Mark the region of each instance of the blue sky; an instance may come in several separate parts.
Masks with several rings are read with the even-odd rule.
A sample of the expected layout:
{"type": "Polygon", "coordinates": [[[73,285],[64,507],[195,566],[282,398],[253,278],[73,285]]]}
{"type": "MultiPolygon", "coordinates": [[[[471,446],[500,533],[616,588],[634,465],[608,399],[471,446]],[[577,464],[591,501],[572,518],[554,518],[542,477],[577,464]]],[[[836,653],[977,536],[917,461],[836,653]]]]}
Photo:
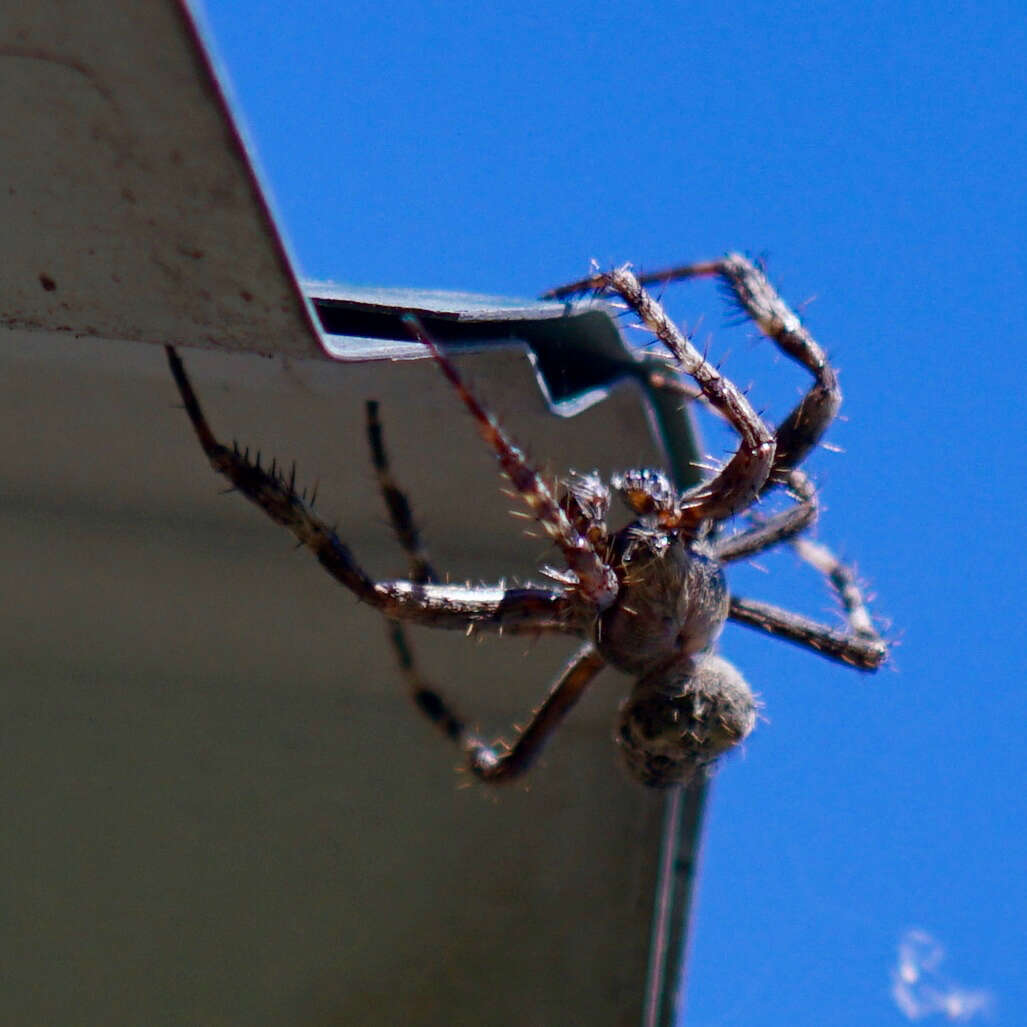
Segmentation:
{"type": "MultiPolygon", "coordinates": [[[[827,505],[818,536],[857,563],[898,646],[892,667],[869,679],[731,627],[722,647],[764,697],[767,721],[715,783],[708,824],[690,984],[690,1025],[908,1023],[889,997],[890,972],[903,931],[924,928],[949,951],[941,973],[996,995],[991,1023],[1027,1023],[1027,839],[1023,782],[1027,776],[1023,592],[1025,475],[1023,405],[1027,123],[1027,19],[1020,4],[588,4],[284,4],[209,0],[206,16],[298,263],[307,276],[364,284],[423,286],[528,296],[585,272],[589,258],[654,267],[739,249],[766,256],[771,277],[804,315],[841,370],[847,403],[830,439],[844,454],[818,453],[811,464],[827,505]]],[[[715,290],[696,285],[675,292],[673,313],[702,331],[771,417],[782,417],[802,378],[747,331],[731,334],[715,290]]],[[[824,590],[786,554],[731,577],[738,590],[830,617],[824,590]]]]}

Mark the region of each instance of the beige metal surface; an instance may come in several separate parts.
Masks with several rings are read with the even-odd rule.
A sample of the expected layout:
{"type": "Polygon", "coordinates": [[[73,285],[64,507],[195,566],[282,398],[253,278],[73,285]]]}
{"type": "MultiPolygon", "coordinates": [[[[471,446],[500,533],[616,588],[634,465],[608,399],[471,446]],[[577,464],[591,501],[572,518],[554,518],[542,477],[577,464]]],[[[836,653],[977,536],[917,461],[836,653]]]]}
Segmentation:
{"type": "Polygon", "coordinates": [[[172,0],[76,3],[50,1],[6,6],[0,17],[0,92],[5,108],[0,124],[0,220],[4,234],[4,261],[0,284],[0,325],[57,331],[70,337],[159,342],[172,337],[184,344],[316,356],[321,352],[308,325],[307,307],[299,292],[234,128],[225,118],[220,93],[199,50],[187,17],[172,0]]]}

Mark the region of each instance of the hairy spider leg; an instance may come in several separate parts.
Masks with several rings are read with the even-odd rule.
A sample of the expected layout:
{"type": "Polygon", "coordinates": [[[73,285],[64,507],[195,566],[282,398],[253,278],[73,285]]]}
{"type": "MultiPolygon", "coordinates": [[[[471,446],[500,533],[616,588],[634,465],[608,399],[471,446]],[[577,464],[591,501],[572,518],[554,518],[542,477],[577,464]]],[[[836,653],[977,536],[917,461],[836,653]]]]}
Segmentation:
{"type": "Polygon", "coordinates": [[[801,557],[822,573],[843,603],[849,630],[844,632],[769,604],[733,596],[730,601],[728,618],[812,649],[824,656],[866,670],[876,670],[887,658],[887,646],[876,631],[852,571],[821,544],[795,537],[815,520],[818,510],[816,490],[804,472],[793,469],[787,473],[787,485],[798,501],[794,506],[747,530],[713,541],[713,553],[718,562],[727,563],[751,556],[789,540],[801,557]]]}
{"type": "Polygon", "coordinates": [[[591,643],[585,643],[571,659],[539,708],[533,714],[529,722],[518,734],[512,745],[500,754],[485,746],[474,755],[473,771],[482,779],[491,782],[510,781],[528,769],[539,754],[546,741],[585,692],[591,683],[605,665],[605,660],[591,643]]]}
{"type": "Polygon", "coordinates": [[[463,721],[432,684],[420,674],[406,635],[398,621],[390,621],[390,637],[396,652],[401,671],[418,708],[464,751],[467,768],[480,780],[491,783],[504,783],[514,780],[532,766],[545,744],[605,665],[605,661],[590,642],[582,646],[563,671],[543,703],[532,715],[526,726],[519,730],[512,744],[489,745],[468,729],[463,721]]]}
{"type": "MultiPolygon", "coordinates": [[[[683,265],[638,275],[636,280],[640,287],[696,277],[718,277],[725,285],[734,303],[788,356],[808,369],[814,377],[814,384],[780,425],[775,435],[776,452],[771,472],[762,487],[763,491],[784,483],[788,472],[802,463],[836,417],[842,398],[837,376],[823,351],[788,304],[781,298],[760,267],[740,254],[732,253],[720,259],[683,265]]],[[[599,273],[544,293],[542,298],[561,298],[587,291],[606,288],[599,273]]],[[[672,388],[670,380],[654,374],[656,387],[672,388]]]]}
{"type": "MultiPolygon", "coordinates": [[[[414,520],[408,497],[392,477],[379,415],[379,403],[371,399],[366,405],[366,427],[373,465],[392,528],[408,559],[408,572],[412,581],[418,584],[434,583],[438,580],[414,520]]],[[[461,717],[437,691],[419,674],[407,631],[401,621],[386,617],[387,634],[414,703],[447,737],[465,748],[475,748],[481,743],[469,734],[461,717]]]]}
{"type": "Polygon", "coordinates": [[[818,496],[814,486],[806,474],[799,469],[788,470],[786,480],[789,491],[796,500],[795,505],[747,529],[728,536],[716,539],[712,544],[714,555],[719,562],[725,564],[746,558],[793,538],[810,526],[817,519],[819,508],[818,496]]]}
{"type": "Polygon", "coordinates": [[[605,547],[609,539],[605,517],[609,509],[610,493],[608,488],[599,477],[598,472],[571,472],[569,478],[562,483],[563,487],[559,500],[560,505],[577,531],[597,547],[605,547]]]}
{"type": "MultiPolygon", "coordinates": [[[[429,584],[438,580],[414,520],[409,498],[392,477],[380,419],[378,401],[371,400],[366,403],[366,427],[373,465],[392,528],[403,550],[407,554],[410,578],[416,584],[429,584]]],[[[417,669],[415,657],[404,625],[398,620],[387,618],[387,633],[414,704],[448,737],[470,751],[480,745],[480,741],[469,734],[461,717],[431,685],[422,678],[417,669]]]]}
{"type": "Polygon", "coordinates": [[[799,556],[806,562],[823,574],[841,601],[848,621],[854,633],[866,638],[875,639],[879,637],[874,627],[853,570],[845,564],[824,544],[805,539],[795,539],[792,544],[799,556]]]}
{"type": "Polygon", "coordinates": [[[656,301],[649,295],[626,265],[609,272],[596,272],[588,278],[545,294],[558,297],[586,290],[616,293],[633,309],[647,329],[663,342],[682,370],[696,382],[709,403],[735,427],[742,439],[738,450],[713,479],[686,493],[682,499],[678,523],[667,527],[690,528],[708,519],[723,520],[751,506],[765,485],[773,465],[776,449],[774,436],[739,389],[702,356],[656,301]]]}
{"type": "Polygon", "coordinates": [[[502,429],[495,418],[481,404],[465,384],[455,366],[439,348],[416,316],[407,313],[403,319],[412,336],[427,347],[445,376],[455,389],[474,419],[482,438],[495,453],[502,469],[537,521],[562,552],[570,570],[577,576],[579,593],[601,610],[609,606],[615,601],[619,586],[615,573],[601,556],[593,544],[575,528],[567,514],[535,468],[502,429]]]}
{"type": "Polygon", "coordinates": [[[729,619],[813,650],[828,658],[865,670],[877,670],[887,658],[887,645],[876,630],[852,570],[838,559],[826,546],[803,539],[797,539],[792,542],[800,557],[822,573],[840,599],[844,608],[848,631],[841,631],[770,604],[734,596],[730,600],[729,619]]]}
{"type": "Polygon", "coordinates": [[[407,581],[374,581],[358,564],[349,549],[296,491],[291,475],[288,479],[273,465],[266,469],[235,446],[230,448],[218,442],[209,426],[177,352],[171,345],[165,347],[170,369],[198,439],[214,470],[228,479],[234,487],[264,511],[275,522],[289,529],[315,556],[328,573],[364,601],[387,616],[447,629],[472,629],[517,632],[583,634],[586,626],[580,603],[568,596],[564,590],[535,587],[513,589],[424,584],[407,581]]]}
{"type": "Polygon", "coordinates": [[[781,298],[760,267],[739,253],[731,253],[721,259],[650,272],[638,277],[642,285],[671,282],[676,279],[716,276],[722,280],[734,302],[785,354],[810,371],[815,380],[813,385],[776,430],[777,449],[772,470],[764,489],[784,483],[788,471],[801,464],[836,417],[842,401],[837,375],[821,348],[789,305],[781,298]]]}
{"type": "MultiPolygon", "coordinates": [[[[513,744],[499,751],[469,730],[462,718],[430,682],[421,675],[405,628],[398,620],[389,619],[388,634],[412,698],[417,706],[441,731],[464,751],[469,769],[480,779],[494,784],[512,780],[529,768],[550,736],[606,663],[591,644],[583,646],[565,669],[543,704],[517,736],[513,744]]],[[[414,522],[409,499],[392,477],[376,402],[367,402],[367,431],[373,462],[393,529],[410,562],[412,578],[430,582],[435,576],[414,522]]]]}

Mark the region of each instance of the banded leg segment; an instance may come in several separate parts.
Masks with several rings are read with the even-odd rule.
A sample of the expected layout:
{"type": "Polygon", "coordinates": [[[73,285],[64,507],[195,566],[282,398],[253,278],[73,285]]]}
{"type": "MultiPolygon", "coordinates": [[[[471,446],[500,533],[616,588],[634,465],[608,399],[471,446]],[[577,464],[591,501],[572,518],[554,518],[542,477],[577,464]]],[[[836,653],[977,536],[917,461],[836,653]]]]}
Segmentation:
{"type": "Polygon", "coordinates": [[[228,479],[236,489],[261,508],[275,522],[289,529],[303,545],[307,546],[328,571],[362,600],[379,607],[385,603],[374,582],[355,561],[350,551],[324,522],[312,512],[303,495],[297,493],[295,487],[295,467],[287,480],[274,463],[267,470],[261,466],[259,452],[252,463],[246,451],[240,452],[236,444],[231,449],[218,442],[208,424],[177,352],[170,344],[166,349],[170,368],[187,412],[202,447],[214,470],[228,479]]]}
{"type": "Polygon", "coordinates": [[[648,330],[661,340],[683,371],[695,381],[710,404],[734,426],[741,438],[741,444],[735,454],[713,479],[686,493],[682,500],[679,522],[674,527],[694,526],[707,519],[723,520],[751,506],[765,485],[774,463],[776,446],[773,435],[738,388],[702,356],[656,301],[646,291],[638,279],[627,266],[608,272],[597,272],[587,278],[544,295],[556,297],[587,291],[616,293],[634,310],[648,330]]]}
{"type": "Polygon", "coordinates": [[[431,564],[415,523],[408,498],[392,477],[384,442],[384,437],[378,413],[379,405],[377,401],[371,400],[366,403],[367,433],[373,464],[392,527],[402,548],[408,557],[409,573],[412,582],[425,584],[437,582],[438,578],[431,564]]]}
{"type": "Polygon", "coordinates": [[[779,426],[776,433],[777,448],[772,471],[765,488],[781,483],[785,474],[802,463],[836,417],[842,398],[837,376],[822,349],[802,324],[799,318],[773,287],[760,267],[740,254],[732,253],[721,259],[666,269],[639,276],[641,284],[666,283],[677,279],[716,276],[724,283],[735,302],[784,353],[811,372],[815,380],[813,386],[779,426]]]}
{"type": "Polygon", "coordinates": [[[519,732],[513,744],[498,753],[495,748],[476,743],[465,747],[468,752],[470,769],[483,780],[496,783],[512,780],[530,768],[548,739],[585,692],[591,683],[605,665],[605,661],[591,643],[587,643],[575,655],[556,682],[540,708],[533,715],[526,727],[519,732]]]}
{"type": "MultiPolygon", "coordinates": [[[[407,555],[411,579],[414,584],[436,583],[437,578],[415,524],[409,498],[392,477],[376,400],[366,403],[367,432],[372,461],[392,527],[402,548],[407,555]]],[[[389,618],[386,622],[387,634],[414,705],[448,738],[465,748],[472,738],[468,732],[461,717],[436,689],[420,675],[406,629],[399,620],[389,618]]]]}
{"type": "Polygon", "coordinates": [[[828,547],[807,539],[796,539],[793,545],[800,557],[823,574],[841,601],[849,624],[853,633],[862,637],[880,641],[852,569],[840,561],[828,547]]]}
{"type": "Polygon", "coordinates": [[[441,697],[433,685],[420,675],[400,625],[392,621],[390,626],[401,669],[416,704],[465,754],[467,768],[480,780],[491,783],[504,783],[514,780],[530,768],[539,755],[549,737],[585,692],[606,663],[591,644],[586,644],[569,663],[540,708],[533,715],[526,727],[520,731],[512,745],[490,745],[469,729],[441,697]]]}
{"type": "Polygon", "coordinates": [[[869,638],[841,631],[768,603],[732,596],[728,615],[731,620],[762,631],[774,637],[783,639],[813,650],[825,657],[863,670],[874,671],[883,664],[887,656],[887,646],[879,637],[869,638]]]}
{"type": "Polygon", "coordinates": [[[786,479],[789,491],[796,497],[795,505],[746,530],[715,540],[713,547],[715,558],[723,564],[749,557],[794,537],[809,527],[817,518],[819,507],[817,492],[805,472],[793,469],[787,473],[786,479]]]}
{"type": "Polygon", "coordinates": [[[569,568],[577,576],[580,594],[601,610],[614,603],[619,587],[615,573],[605,562],[591,541],[577,530],[558,500],[536,470],[464,383],[455,366],[441,351],[414,315],[406,314],[404,320],[412,336],[428,348],[445,376],[453,386],[476,422],[479,432],[486,443],[495,453],[502,469],[539,524],[563,553],[569,568]]]}
{"type": "Polygon", "coordinates": [[[443,628],[581,633],[582,607],[562,590],[534,587],[513,589],[426,585],[403,581],[375,582],[360,566],[333,529],[313,512],[304,494],[296,491],[294,470],[287,478],[274,462],[267,468],[261,466],[259,454],[251,461],[247,452],[219,443],[208,424],[181,361],[172,345],[166,347],[169,365],[187,413],[203,449],[214,470],[228,479],[232,485],[277,523],[289,529],[334,578],[361,599],[387,616],[443,628]]]}
{"type": "MultiPolygon", "coordinates": [[[[567,667],[542,706],[510,747],[499,751],[468,729],[463,719],[435,687],[419,672],[406,630],[400,621],[389,619],[388,633],[411,697],[415,704],[443,733],[464,751],[469,770],[482,780],[495,783],[513,780],[529,768],[549,737],[587,688],[604,663],[592,645],[585,645],[567,667]]],[[[367,405],[367,430],[373,461],[394,531],[410,562],[412,578],[428,583],[436,579],[414,523],[411,505],[391,474],[376,402],[367,405]]],[[[595,483],[590,479],[583,486],[579,500],[587,496],[594,500],[595,483]]]]}
{"type": "Polygon", "coordinates": [[[802,538],[792,543],[801,557],[824,574],[843,604],[848,630],[842,631],[772,605],[735,596],[730,599],[729,619],[814,650],[825,657],[868,671],[876,670],[887,659],[887,645],[875,628],[852,570],[844,564],[825,546],[802,538]]]}

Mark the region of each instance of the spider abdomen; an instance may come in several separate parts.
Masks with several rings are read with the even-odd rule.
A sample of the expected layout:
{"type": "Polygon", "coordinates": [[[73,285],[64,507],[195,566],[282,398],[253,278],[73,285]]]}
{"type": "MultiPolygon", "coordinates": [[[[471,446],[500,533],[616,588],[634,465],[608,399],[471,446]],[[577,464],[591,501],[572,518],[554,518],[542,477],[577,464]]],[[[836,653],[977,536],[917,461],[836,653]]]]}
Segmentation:
{"type": "Polygon", "coordinates": [[[622,532],[623,554],[617,569],[621,587],[614,605],[600,616],[596,628],[596,645],[605,659],[619,669],[637,675],[707,649],[719,635],[728,614],[729,598],[721,566],[713,558],[680,539],[633,525],[622,532]]]}
{"type": "Polygon", "coordinates": [[[718,758],[744,740],[755,727],[757,703],[744,678],[730,663],[712,654],[704,654],[693,660],[687,659],[678,665],[662,668],[641,678],[621,707],[615,737],[629,771],[645,785],[658,788],[687,783],[708,773],[718,758]]]}

